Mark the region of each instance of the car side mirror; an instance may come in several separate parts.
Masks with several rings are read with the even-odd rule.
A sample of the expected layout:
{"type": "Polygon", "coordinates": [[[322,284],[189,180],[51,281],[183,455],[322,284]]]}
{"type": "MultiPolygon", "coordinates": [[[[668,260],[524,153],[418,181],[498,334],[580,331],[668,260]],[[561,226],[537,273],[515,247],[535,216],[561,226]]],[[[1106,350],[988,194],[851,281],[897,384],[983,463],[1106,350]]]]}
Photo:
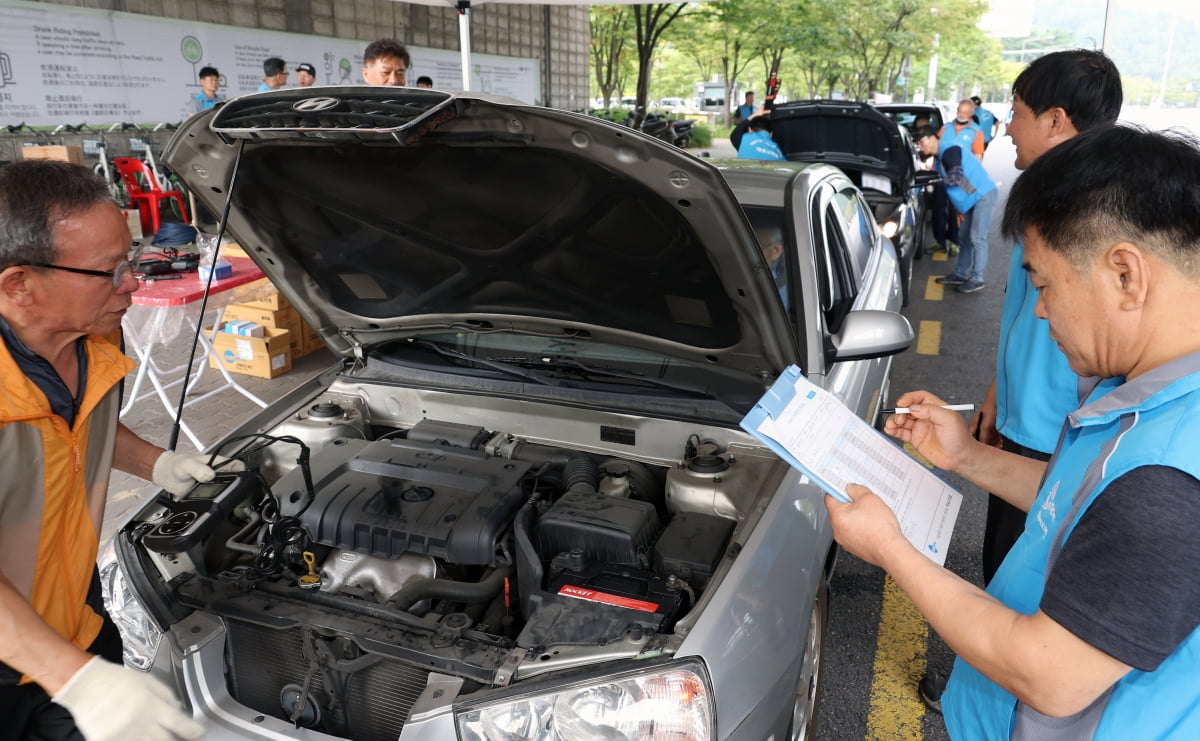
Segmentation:
{"type": "Polygon", "coordinates": [[[846,314],[840,331],[830,337],[834,352],[833,361],[861,360],[889,356],[902,352],[910,347],[915,337],[910,322],[902,315],[895,312],[879,310],[858,310],[846,314]]]}
{"type": "Polygon", "coordinates": [[[937,171],[927,170],[917,171],[914,177],[914,186],[921,188],[940,182],[942,178],[937,171]]]}

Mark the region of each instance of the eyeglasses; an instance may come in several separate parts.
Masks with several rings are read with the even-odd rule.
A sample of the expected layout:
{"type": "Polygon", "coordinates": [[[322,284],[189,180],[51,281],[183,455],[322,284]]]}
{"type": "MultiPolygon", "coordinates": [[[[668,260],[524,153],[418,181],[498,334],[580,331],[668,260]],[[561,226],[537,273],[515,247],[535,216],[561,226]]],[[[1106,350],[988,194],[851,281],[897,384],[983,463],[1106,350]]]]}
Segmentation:
{"type": "Polygon", "coordinates": [[[124,277],[129,274],[133,274],[138,266],[142,251],[141,243],[135,243],[128,254],[127,259],[120,263],[113,271],[106,271],[87,269],[44,263],[27,263],[22,266],[53,269],[83,275],[111,278],[114,289],[119,288],[124,277]]]}

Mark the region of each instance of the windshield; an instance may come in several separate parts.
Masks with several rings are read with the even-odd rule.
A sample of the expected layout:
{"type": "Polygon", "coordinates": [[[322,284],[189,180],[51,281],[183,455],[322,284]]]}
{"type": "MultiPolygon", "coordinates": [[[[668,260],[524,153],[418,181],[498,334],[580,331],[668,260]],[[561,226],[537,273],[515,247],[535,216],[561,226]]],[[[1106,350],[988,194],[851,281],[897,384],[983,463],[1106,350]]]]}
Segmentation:
{"type": "Polygon", "coordinates": [[[532,387],[550,387],[673,397],[715,399],[737,406],[762,394],[761,384],[741,374],[713,365],[700,364],[654,352],[590,340],[501,332],[479,333],[466,331],[430,333],[417,338],[390,342],[371,354],[382,362],[458,373],[471,376],[520,381],[532,387]]]}

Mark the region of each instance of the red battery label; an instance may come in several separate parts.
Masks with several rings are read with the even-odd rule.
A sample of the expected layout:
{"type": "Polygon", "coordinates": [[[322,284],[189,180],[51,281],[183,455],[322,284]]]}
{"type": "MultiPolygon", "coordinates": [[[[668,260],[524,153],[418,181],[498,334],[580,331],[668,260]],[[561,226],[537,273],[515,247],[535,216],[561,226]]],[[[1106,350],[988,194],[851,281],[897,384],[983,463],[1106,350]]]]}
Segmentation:
{"type": "Polygon", "coordinates": [[[583,600],[654,613],[658,611],[658,604],[569,585],[563,585],[559,590],[558,594],[583,600]]]}

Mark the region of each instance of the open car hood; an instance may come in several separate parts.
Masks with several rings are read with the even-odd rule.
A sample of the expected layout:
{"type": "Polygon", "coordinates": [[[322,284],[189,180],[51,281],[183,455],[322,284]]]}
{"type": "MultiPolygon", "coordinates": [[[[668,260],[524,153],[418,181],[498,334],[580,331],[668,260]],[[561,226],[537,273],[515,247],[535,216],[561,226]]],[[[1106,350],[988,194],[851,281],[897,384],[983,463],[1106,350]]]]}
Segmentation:
{"type": "Polygon", "coordinates": [[[790,102],[776,105],[771,114],[772,136],[788,159],[807,162],[824,162],[882,174],[899,183],[910,183],[915,173],[912,145],[893,121],[866,103],[828,100],[790,102]]]}
{"type": "Polygon", "coordinates": [[[718,170],[703,160],[632,130],[599,119],[481,94],[357,86],[283,90],[243,96],[187,121],[169,143],[163,159],[212,213],[221,214],[237,162],[227,229],[335,352],[349,356],[384,342],[434,332],[519,332],[636,347],[771,379],[797,356],[791,331],[745,215],[718,170]]]}

